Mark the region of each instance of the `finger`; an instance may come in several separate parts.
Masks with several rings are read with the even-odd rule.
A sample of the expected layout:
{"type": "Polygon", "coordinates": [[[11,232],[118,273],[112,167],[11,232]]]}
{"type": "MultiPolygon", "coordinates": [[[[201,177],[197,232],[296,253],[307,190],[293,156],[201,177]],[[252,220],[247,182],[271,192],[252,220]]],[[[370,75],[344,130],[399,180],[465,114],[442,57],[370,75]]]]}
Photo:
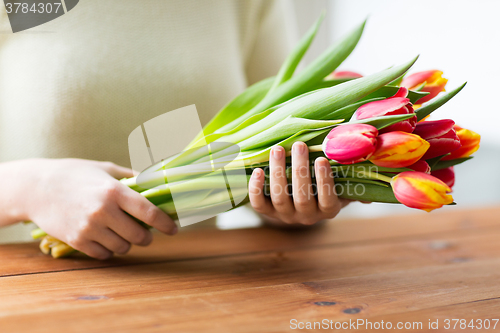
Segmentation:
{"type": "MultiPolygon", "coordinates": [[[[339,198],[339,200],[341,204],[341,208],[343,208],[350,204],[352,202],[356,200],[351,200],[343,198],[339,198]]],[[[370,202],[362,202],[366,204],[367,203],[372,203],[370,202]]]]}
{"type": "Polygon", "coordinates": [[[318,157],[315,162],[315,167],[316,179],[318,195],[318,206],[321,212],[325,214],[328,218],[332,218],[337,215],[339,211],[342,206],[342,203],[337,196],[335,190],[335,186],[332,172],[331,171],[331,167],[327,159],[323,157],[318,157]]]}
{"type": "Polygon", "coordinates": [[[131,246],[132,245],[109,228],[100,229],[94,240],[96,242],[103,246],[107,249],[114,253],[120,254],[124,254],[128,252],[131,246]]]}
{"type": "Polygon", "coordinates": [[[108,219],[108,227],[121,238],[130,243],[141,246],[147,246],[152,242],[153,238],[152,233],[137,222],[121,210],[117,209],[113,214],[112,218],[108,219]]]}
{"type": "Polygon", "coordinates": [[[270,200],[265,197],[263,189],[265,181],[265,176],[263,170],[257,167],[252,173],[249,183],[249,199],[251,204],[253,208],[256,212],[270,216],[274,213],[274,210],[270,201],[270,200]]]}
{"type": "Polygon", "coordinates": [[[309,152],[306,144],[302,142],[295,142],[292,148],[292,177],[293,201],[296,211],[307,216],[314,214],[317,210],[317,206],[312,187],[312,183],[310,175],[309,164],[309,152]]]}
{"type": "Polygon", "coordinates": [[[121,209],[122,209],[134,217],[166,234],[173,235],[177,233],[177,227],[173,220],[165,213],[137,192],[123,185],[123,189],[119,194],[117,198],[117,202],[121,209]]]}
{"type": "Polygon", "coordinates": [[[116,179],[120,179],[125,178],[134,177],[134,173],[132,169],[120,166],[117,165],[111,162],[99,162],[99,167],[116,179]]]}
{"type": "Polygon", "coordinates": [[[70,245],[75,249],[86,254],[87,255],[93,258],[101,260],[105,260],[111,258],[113,254],[112,252],[100,244],[94,241],[88,241],[84,242],[81,242],[77,244],[68,244],[70,245]]]}
{"type": "Polygon", "coordinates": [[[284,148],[280,146],[277,146],[272,148],[270,155],[270,159],[269,163],[270,167],[270,191],[272,204],[277,213],[286,217],[292,215],[294,212],[294,207],[291,199],[288,194],[287,189],[288,185],[286,175],[286,165],[285,152],[284,148]]]}

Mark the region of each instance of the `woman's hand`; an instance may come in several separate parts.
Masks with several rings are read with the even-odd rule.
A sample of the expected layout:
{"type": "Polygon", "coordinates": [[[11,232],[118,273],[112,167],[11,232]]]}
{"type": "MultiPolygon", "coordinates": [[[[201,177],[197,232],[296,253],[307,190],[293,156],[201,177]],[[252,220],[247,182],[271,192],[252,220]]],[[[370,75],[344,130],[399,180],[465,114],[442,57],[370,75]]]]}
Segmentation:
{"type": "MultiPolygon", "coordinates": [[[[177,232],[177,227],[171,218],[141,195],[121,183],[117,179],[133,176],[132,170],[118,166],[113,163],[74,159],[38,159],[2,163],[2,173],[10,167],[10,186],[13,209],[9,210],[11,219],[20,220],[31,220],[46,232],[89,256],[99,259],[107,259],[115,253],[124,255],[130,248],[131,244],[144,246],[150,244],[152,237],[151,232],[132,219],[131,215],[164,233],[172,235],[177,232]]],[[[6,216],[0,216],[0,224],[6,224],[6,216]]],[[[0,199],[6,194],[0,192],[0,199]]]]}
{"type": "Polygon", "coordinates": [[[265,196],[263,190],[265,175],[262,169],[255,169],[249,183],[249,194],[250,202],[255,211],[266,216],[271,223],[279,221],[289,224],[296,224],[311,225],[325,219],[330,219],[336,216],[341,209],[348,204],[350,200],[338,198],[335,191],[334,181],[330,165],[327,159],[323,157],[316,159],[314,167],[317,185],[317,200],[315,194],[311,179],[309,161],[309,154],[307,145],[302,142],[296,142],[292,148],[292,198],[287,194],[286,162],[285,149],[279,146],[275,147],[271,150],[269,163],[270,189],[270,199],[265,196]]]}

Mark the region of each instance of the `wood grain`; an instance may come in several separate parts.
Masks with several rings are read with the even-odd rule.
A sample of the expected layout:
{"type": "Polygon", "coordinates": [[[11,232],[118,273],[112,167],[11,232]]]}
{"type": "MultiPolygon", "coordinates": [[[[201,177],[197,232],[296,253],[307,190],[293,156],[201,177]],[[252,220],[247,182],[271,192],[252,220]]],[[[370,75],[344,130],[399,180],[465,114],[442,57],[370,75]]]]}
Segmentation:
{"type": "Polygon", "coordinates": [[[417,214],[409,216],[397,216],[369,219],[351,219],[335,220],[317,228],[292,230],[284,230],[265,228],[238,230],[192,229],[172,237],[156,233],[154,242],[148,248],[133,247],[129,254],[106,261],[98,261],[83,256],[57,260],[42,254],[38,249],[38,243],[0,245],[0,276],[4,276],[91,268],[143,264],[141,263],[161,262],[226,255],[234,255],[264,251],[275,251],[325,245],[380,241],[384,242],[390,239],[405,238],[410,239],[424,235],[434,235],[457,230],[470,231],[499,225],[500,207],[490,207],[477,210],[460,210],[417,214]]]}
{"type": "Polygon", "coordinates": [[[426,219],[416,216],[381,219],[336,221],[324,227],[308,231],[283,232],[271,229],[236,230],[228,231],[208,230],[190,231],[171,238],[158,237],[153,247],[139,248],[129,255],[105,263],[82,258],[55,260],[36,255],[34,244],[0,246],[1,269],[0,286],[0,332],[139,332],[290,332],[290,319],[305,322],[364,320],[391,322],[421,321],[426,329],[429,320],[440,320],[442,326],[446,318],[472,319],[500,317],[500,234],[499,207],[442,214],[428,214],[426,219]],[[27,257],[34,267],[21,262],[27,257]]]}

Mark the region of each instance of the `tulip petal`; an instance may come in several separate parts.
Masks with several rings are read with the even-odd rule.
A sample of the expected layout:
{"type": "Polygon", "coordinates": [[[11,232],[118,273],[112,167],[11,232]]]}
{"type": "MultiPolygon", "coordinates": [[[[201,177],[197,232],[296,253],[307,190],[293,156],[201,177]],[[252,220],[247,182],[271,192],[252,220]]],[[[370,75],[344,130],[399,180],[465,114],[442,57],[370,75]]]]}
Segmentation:
{"type": "Polygon", "coordinates": [[[376,101],[368,103],[363,105],[357,110],[355,114],[355,118],[359,120],[364,119],[380,116],[391,114],[391,112],[398,110],[406,106],[410,102],[408,98],[398,97],[393,97],[384,100],[376,101]]]}
{"type": "Polygon", "coordinates": [[[445,91],[444,87],[445,87],[448,80],[442,77],[443,72],[438,70],[430,70],[428,71],[418,72],[407,77],[403,80],[401,86],[407,87],[409,89],[415,89],[423,84],[425,86],[420,90],[424,92],[429,92],[429,95],[427,95],[418,100],[418,104],[422,104],[428,101],[437,96],[440,92],[445,91]]]}
{"type": "Polygon", "coordinates": [[[391,183],[395,195],[398,200],[399,201],[409,207],[414,208],[421,209],[429,212],[444,205],[451,204],[453,201],[453,197],[448,194],[451,190],[451,188],[437,178],[420,172],[412,171],[401,173],[394,177],[391,183]]]}
{"type": "Polygon", "coordinates": [[[373,126],[365,124],[345,124],[332,129],[323,142],[323,151],[328,158],[342,164],[351,164],[364,161],[368,159],[372,155],[375,150],[376,144],[376,138],[378,134],[378,130],[373,126]]]}
{"type": "Polygon", "coordinates": [[[460,127],[455,125],[455,129],[457,129],[457,135],[461,143],[461,147],[443,158],[443,160],[449,160],[467,157],[471,155],[479,149],[481,136],[477,133],[473,131],[466,129],[460,127]]]}
{"type": "Polygon", "coordinates": [[[451,167],[450,167],[438,170],[432,171],[431,175],[439,179],[445,183],[445,184],[451,188],[454,186],[455,182],[455,174],[453,166],[451,167]]]}
{"type": "Polygon", "coordinates": [[[405,87],[400,87],[396,93],[393,97],[401,97],[406,98],[408,96],[409,90],[405,87]]]}
{"type": "Polygon", "coordinates": [[[454,126],[453,120],[447,119],[441,120],[420,122],[417,124],[413,133],[418,135],[430,143],[430,147],[422,159],[430,159],[439,156],[445,155],[460,148],[461,144],[453,126],[454,126]]]}
{"type": "Polygon", "coordinates": [[[368,159],[377,166],[395,168],[406,167],[415,163],[425,154],[430,145],[429,143],[418,136],[417,135],[398,131],[380,134],[377,140],[377,147],[375,153],[368,159]]]}
{"type": "Polygon", "coordinates": [[[334,71],[334,72],[327,76],[326,79],[341,79],[358,78],[362,77],[362,75],[356,72],[350,71],[334,71]]]}
{"type": "Polygon", "coordinates": [[[426,82],[431,82],[433,77],[437,75],[439,76],[443,74],[443,72],[438,70],[429,70],[427,71],[423,71],[412,74],[404,78],[401,84],[401,86],[405,87],[411,90],[412,89],[426,82]]]}

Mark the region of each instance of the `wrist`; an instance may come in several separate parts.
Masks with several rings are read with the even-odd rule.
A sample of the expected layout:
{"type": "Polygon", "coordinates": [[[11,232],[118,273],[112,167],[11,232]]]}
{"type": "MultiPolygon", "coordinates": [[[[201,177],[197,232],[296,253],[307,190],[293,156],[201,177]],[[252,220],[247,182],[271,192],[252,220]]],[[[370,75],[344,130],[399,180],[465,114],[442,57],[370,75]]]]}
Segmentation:
{"type": "Polygon", "coordinates": [[[35,182],[38,177],[35,175],[40,171],[38,168],[43,159],[27,159],[22,160],[0,163],[0,176],[3,180],[3,184],[0,190],[0,226],[12,224],[18,222],[30,220],[28,208],[30,204],[30,198],[32,197],[36,184],[35,182]]]}

